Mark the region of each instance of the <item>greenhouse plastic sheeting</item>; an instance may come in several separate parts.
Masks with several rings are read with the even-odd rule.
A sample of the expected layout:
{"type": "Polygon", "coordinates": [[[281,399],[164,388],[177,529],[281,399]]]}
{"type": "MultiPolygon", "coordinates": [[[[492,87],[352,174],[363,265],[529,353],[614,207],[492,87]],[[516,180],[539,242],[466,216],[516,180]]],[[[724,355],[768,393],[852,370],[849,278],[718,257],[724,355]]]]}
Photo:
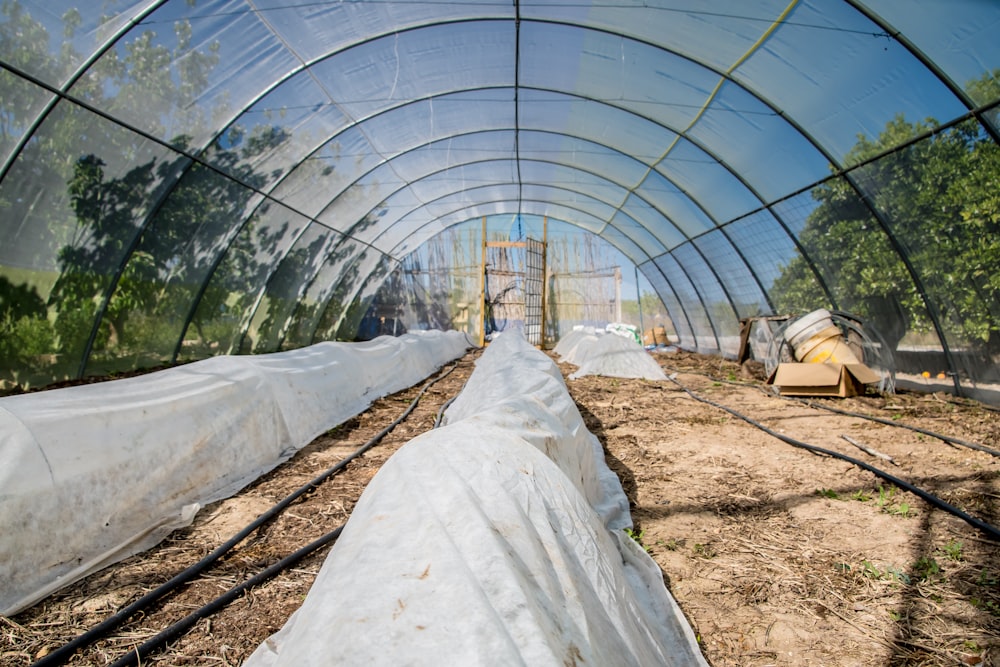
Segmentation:
{"type": "Polygon", "coordinates": [[[0,614],[9,615],[97,569],[152,546],[175,528],[189,524],[200,506],[228,496],[289,457],[316,436],[365,409],[374,399],[415,384],[446,362],[462,355],[469,345],[464,333],[416,332],[398,338],[382,337],[366,343],[325,343],[273,355],[218,357],[139,377],[0,399],[0,582],[0,614]]]}
{"type": "Polygon", "coordinates": [[[560,361],[570,363],[579,367],[577,371],[570,375],[570,380],[590,375],[625,378],[638,378],[650,380],[666,380],[666,375],[662,369],[643,347],[630,338],[613,334],[600,334],[592,330],[582,329],[573,331],[561,340],[553,351],[560,356],[560,361]]]}
{"type": "Polygon", "coordinates": [[[587,431],[554,363],[513,332],[500,335],[485,351],[465,389],[446,413],[446,426],[413,439],[392,456],[367,487],[301,608],[243,664],[247,667],[316,664],[440,665],[705,665],[692,632],[663,583],[662,574],[647,553],[622,530],[630,525],[627,500],[617,479],[604,463],[600,442],[587,431]]]}

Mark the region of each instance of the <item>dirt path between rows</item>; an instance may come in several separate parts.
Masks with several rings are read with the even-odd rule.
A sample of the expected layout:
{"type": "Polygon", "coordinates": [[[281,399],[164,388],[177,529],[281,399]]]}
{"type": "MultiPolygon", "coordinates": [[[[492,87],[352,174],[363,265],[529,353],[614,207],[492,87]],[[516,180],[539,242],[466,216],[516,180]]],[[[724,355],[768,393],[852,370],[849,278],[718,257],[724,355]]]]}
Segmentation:
{"type": "MultiPolygon", "coordinates": [[[[714,407],[696,401],[673,383],[587,377],[566,382],[591,431],[598,436],[633,505],[634,533],[661,568],[668,585],[700,639],[704,653],[713,667],[783,665],[867,666],[1000,664],[1000,547],[975,528],[851,464],[791,446],[714,407]]],[[[0,665],[28,665],[203,556],[281,498],[357,448],[406,409],[418,387],[379,400],[369,411],[329,432],[238,495],[204,509],[191,527],[176,532],[159,546],[83,580],[11,619],[0,617],[0,665]]],[[[735,409],[788,436],[860,459],[928,490],[986,522],[1000,524],[1000,459],[904,429],[838,415],[774,396],[735,363],[683,352],[656,356],[663,366],[696,394],[735,409]],[[843,434],[892,458],[895,463],[865,453],[842,438],[843,434]]],[[[479,353],[473,352],[426,394],[414,414],[382,443],[246,540],[222,564],[109,637],[76,654],[70,664],[105,665],[251,574],[344,522],[365,485],[397,447],[431,427],[443,403],[460,391],[479,353]]],[[[238,665],[300,605],[329,548],[303,559],[293,570],[258,587],[141,663],[145,665],[238,665]]],[[[819,401],[844,409],[868,413],[1000,449],[1000,414],[939,395],[900,394],[819,401]]],[[[576,367],[562,365],[565,376],[576,367]]]]}
{"type": "MultiPolygon", "coordinates": [[[[698,402],[672,383],[583,378],[569,384],[590,429],[600,437],[632,501],[637,534],[663,571],[671,589],[701,640],[705,655],[714,666],[816,665],[849,666],[1000,664],[1000,549],[979,530],[849,463],[795,448],[712,406],[698,402]]],[[[657,357],[680,383],[706,398],[731,408],[793,438],[854,457],[923,488],[984,521],[998,525],[1000,459],[901,428],[834,414],[772,395],[759,381],[749,381],[734,363],[681,352],[657,357]],[[892,458],[895,464],[857,449],[843,435],[892,458]]],[[[900,394],[815,401],[849,411],[866,413],[998,448],[999,414],[976,405],[957,405],[942,396],[900,394]]]]}

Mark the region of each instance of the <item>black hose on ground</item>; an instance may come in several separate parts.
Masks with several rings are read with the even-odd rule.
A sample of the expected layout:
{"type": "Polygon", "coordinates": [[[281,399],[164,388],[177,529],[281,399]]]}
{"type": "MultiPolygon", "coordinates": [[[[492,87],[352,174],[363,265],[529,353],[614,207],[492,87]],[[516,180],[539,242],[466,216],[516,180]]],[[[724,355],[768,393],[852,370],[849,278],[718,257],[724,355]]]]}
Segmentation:
{"type": "Polygon", "coordinates": [[[777,432],[762,424],[730,408],[700,396],[676,380],[675,373],[667,378],[694,399],[724,411],[786,443],[814,453],[825,455],[845,461],[866,470],[904,490],[911,492],[932,505],[957,517],[986,534],[991,539],[1000,541],[1000,529],[970,515],[928,492],[865,462],[843,454],[834,450],[830,450],[803,442],[777,432]]]}
{"type": "Polygon", "coordinates": [[[306,556],[338,538],[345,526],[341,525],[337,528],[263,570],[253,577],[230,589],[225,593],[152,637],[113,663],[110,667],[130,667],[140,664],[140,660],[186,632],[200,620],[213,614],[234,600],[250,588],[266,581],[295,564],[306,556]]]}
{"type": "MultiPolygon", "coordinates": [[[[859,418],[887,425],[906,429],[932,437],[954,445],[968,448],[984,452],[996,457],[1000,457],[1000,451],[981,445],[912,425],[862,413],[847,411],[800,398],[780,395],[751,383],[739,382],[719,379],[703,373],[695,373],[704,376],[716,382],[724,382],[739,386],[760,388],[765,394],[786,400],[799,402],[815,409],[821,409],[847,416],[859,418]]],[[[993,409],[988,406],[978,406],[987,409],[993,409]]],[[[674,369],[667,369],[671,372],[678,372],[674,369]]],[[[950,401],[951,404],[962,405],[950,401]]]]}
{"type": "Polygon", "coordinates": [[[987,453],[995,457],[1000,457],[1000,451],[982,445],[957,438],[937,433],[924,428],[875,416],[862,413],[848,411],[814,402],[801,399],[794,399],[812,408],[825,410],[842,415],[860,418],[887,425],[903,428],[939,439],[945,442],[987,453]]]}
{"type": "Polygon", "coordinates": [[[375,446],[412,412],[423,395],[432,385],[446,377],[457,367],[457,363],[423,386],[404,412],[391,423],[354,452],[287,496],[262,514],[222,545],[163,584],[144,595],[92,628],[33,663],[31,667],[51,667],[64,664],[75,651],[92,643],[105,636],[138,612],[148,607],[158,600],[194,578],[227,553],[259,527],[272,519],[303,495],[311,491],[343,469],[351,462],[375,446]]]}

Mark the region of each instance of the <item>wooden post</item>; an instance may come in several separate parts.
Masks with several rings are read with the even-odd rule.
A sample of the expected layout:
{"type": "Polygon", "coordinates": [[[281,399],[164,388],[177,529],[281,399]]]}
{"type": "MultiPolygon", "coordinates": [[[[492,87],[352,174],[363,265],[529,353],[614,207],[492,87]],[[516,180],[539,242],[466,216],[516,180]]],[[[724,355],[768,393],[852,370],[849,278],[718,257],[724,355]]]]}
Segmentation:
{"type": "Polygon", "coordinates": [[[482,240],[481,251],[482,255],[481,262],[481,281],[479,319],[480,323],[479,344],[481,348],[485,345],[486,307],[485,295],[486,293],[486,259],[487,259],[486,216],[482,216],[482,240]]]}
{"type": "Polygon", "coordinates": [[[542,260],[541,279],[541,326],[540,349],[545,349],[545,335],[546,307],[547,303],[546,296],[548,283],[547,278],[547,216],[543,216],[542,260]]]}

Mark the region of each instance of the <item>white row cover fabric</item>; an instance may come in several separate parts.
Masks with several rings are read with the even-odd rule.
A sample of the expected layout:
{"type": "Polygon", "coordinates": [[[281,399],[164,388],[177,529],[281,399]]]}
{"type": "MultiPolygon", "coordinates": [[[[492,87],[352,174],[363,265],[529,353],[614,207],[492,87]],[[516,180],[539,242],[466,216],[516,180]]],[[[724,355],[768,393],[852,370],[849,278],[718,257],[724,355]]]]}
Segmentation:
{"type": "Polygon", "coordinates": [[[633,339],[619,335],[602,333],[589,328],[573,330],[559,341],[554,350],[561,361],[578,366],[578,370],[570,375],[570,380],[590,375],[625,378],[638,378],[650,380],[666,380],[666,374],[646,350],[633,339]]]}
{"type": "Polygon", "coordinates": [[[383,337],[364,343],[325,342],[293,351],[257,356],[222,356],[139,377],[0,399],[0,594],[0,614],[11,615],[85,575],[152,546],[176,528],[190,524],[199,507],[228,496],[279,464],[320,434],[366,409],[374,399],[415,384],[446,362],[461,356],[470,345],[464,333],[435,331],[411,333],[398,338],[383,337]]]}
{"type": "Polygon", "coordinates": [[[630,525],[627,500],[616,477],[606,466],[599,441],[586,428],[554,364],[514,331],[500,335],[485,351],[465,389],[446,413],[446,426],[415,438],[390,458],[367,487],[300,609],[243,664],[247,667],[318,665],[706,665],[692,632],[663,583],[661,572],[643,549],[622,530],[630,525]]]}

